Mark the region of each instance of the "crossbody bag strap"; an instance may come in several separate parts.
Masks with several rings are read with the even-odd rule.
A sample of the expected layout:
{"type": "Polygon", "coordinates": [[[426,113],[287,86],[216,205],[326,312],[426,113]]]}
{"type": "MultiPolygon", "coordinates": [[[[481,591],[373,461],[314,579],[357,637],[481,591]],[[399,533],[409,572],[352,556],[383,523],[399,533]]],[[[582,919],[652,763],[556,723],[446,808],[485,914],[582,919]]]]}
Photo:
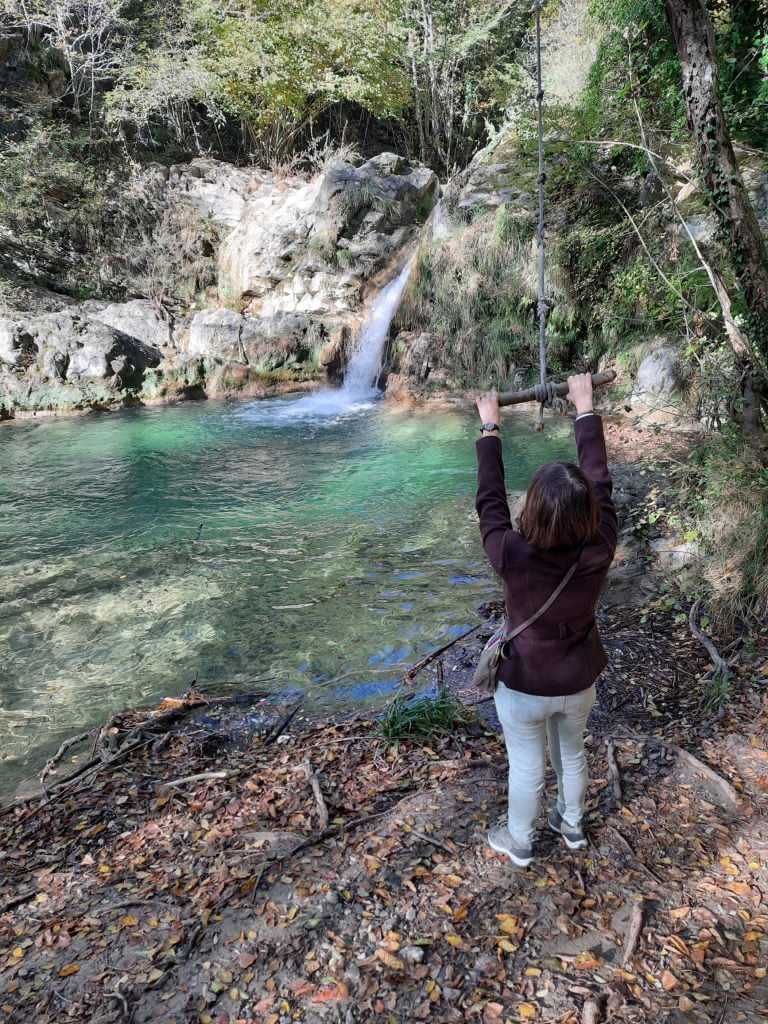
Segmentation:
{"type": "Polygon", "coordinates": [[[561,593],[573,576],[579,564],[581,556],[581,551],[579,556],[571,566],[566,574],[549,598],[536,612],[504,637],[502,644],[513,639],[528,627],[547,611],[561,593]]]}

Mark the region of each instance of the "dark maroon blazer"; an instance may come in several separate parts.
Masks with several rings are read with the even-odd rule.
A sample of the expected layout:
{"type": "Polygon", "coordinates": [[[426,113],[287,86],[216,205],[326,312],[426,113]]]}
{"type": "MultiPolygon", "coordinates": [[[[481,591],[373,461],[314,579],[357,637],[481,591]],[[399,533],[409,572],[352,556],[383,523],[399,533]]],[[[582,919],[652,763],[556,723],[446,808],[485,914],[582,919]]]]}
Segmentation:
{"type": "MultiPolygon", "coordinates": [[[[608,662],[595,622],[595,608],[617,545],[617,518],[611,496],[613,483],[609,473],[601,418],[595,414],[578,418],[574,424],[580,467],[594,485],[602,516],[596,540],[582,548],[578,570],[549,609],[513,641],[517,657],[502,662],[499,677],[509,688],[530,694],[556,696],[578,693],[592,684],[608,662]]],[[[475,502],[484,550],[503,583],[508,629],[522,623],[547,601],[579,554],[579,548],[540,549],[533,546],[512,526],[505,486],[501,439],[496,435],[487,435],[476,441],[478,464],[478,488],[475,502]]]]}

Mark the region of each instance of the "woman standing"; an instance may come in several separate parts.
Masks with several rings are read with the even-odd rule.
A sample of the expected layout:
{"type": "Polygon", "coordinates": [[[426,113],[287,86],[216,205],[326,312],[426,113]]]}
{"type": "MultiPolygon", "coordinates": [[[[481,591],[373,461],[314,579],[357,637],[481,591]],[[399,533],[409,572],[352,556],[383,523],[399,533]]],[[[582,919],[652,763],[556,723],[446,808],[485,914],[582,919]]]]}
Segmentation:
{"type": "Polygon", "coordinates": [[[484,435],[476,443],[478,467],[477,511],[484,550],[503,584],[508,632],[542,609],[572,568],[576,569],[549,608],[506,645],[494,701],[503,730],[509,761],[508,821],[490,829],[487,842],[522,868],[533,861],[532,842],[544,786],[546,745],[557,777],[558,801],[548,814],[548,825],[572,850],[587,846],[582,824],[588,771],[583,740],[587,718],[595,698],[595,680],[608,662],[595,622],[595,607],[617,544],[617,526],[601,418],[593,411],[591,375],[581,374],[568,377],[569,397],[576,407],[575,429],[579,466],[556,461],[539,467],[529,486],[518,530],[512,525],[505,487],[497,394],[491,391],[476,398],[484,435]]]}

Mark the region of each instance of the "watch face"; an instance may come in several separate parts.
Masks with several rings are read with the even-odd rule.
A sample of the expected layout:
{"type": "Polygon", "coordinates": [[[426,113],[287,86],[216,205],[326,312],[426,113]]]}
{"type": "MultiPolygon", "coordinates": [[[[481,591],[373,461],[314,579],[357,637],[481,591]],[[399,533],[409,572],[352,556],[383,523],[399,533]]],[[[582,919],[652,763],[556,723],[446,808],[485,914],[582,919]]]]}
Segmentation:
{"type": "Polygon", "coordinates": [[[487,422],[483,424],[483,430],[490,431],[494,431],[498,429],[496,424],[492,422],[487,422]]]}

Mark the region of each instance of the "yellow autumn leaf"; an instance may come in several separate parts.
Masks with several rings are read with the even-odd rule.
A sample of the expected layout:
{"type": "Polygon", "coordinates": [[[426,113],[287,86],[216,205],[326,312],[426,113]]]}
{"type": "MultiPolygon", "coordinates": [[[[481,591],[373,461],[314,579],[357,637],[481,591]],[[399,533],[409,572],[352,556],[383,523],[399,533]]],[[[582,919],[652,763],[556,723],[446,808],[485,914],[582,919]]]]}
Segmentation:
{"type": "Polygon", "coordinates": [[[578,953],[574,959],[574,966],[579,969],[586,970],[602,967],[601,961],[595,958],[589,951],[578,953]]]}
{"type": "Polygon", "coordinates": [[[18,959],[24,956],[24,951],[22,947],[18,946],[13,949],[12,954],[14,958],[18,959]]]}
{"type": "Polygon", "coordinates": [[[403,970],[405,965],[401,959],[382,948],[378,948],[375,953],[375,956],[388,967],[393,970],[403,970]]]}
{"type": "Polygon", "coordinates": [[[525,975],[531,977],[538,977],[542,974],[541,969],[533,967],[529,967],[525,969],[525,975]]]}
{"type": "Polygon", "coordinates": [[[72,975],[76,973],[80,970],[80,965],[74,963],[66,966],[59,970],[58,975],[60,977],[67,977],[72,975]]]}
{"type": "Polygon", "coordinates": [[[121,925],[127,927],[135,927],[139,922],[138,916],[134,915],[125,915],[121,920],[121,925]]]}
{"type": "Polygon", "coordinates": [[[497,942],[497,946],[499,950],[508,953],[512,953],[516,951],[518,947],[512,943],[507,939],[502,938],[497,942]]]}
{"type": "Polygon", "coordinates": [[[500,922],[500,931],[504,934],[515,934],[517,930],[518,924],[517,918],[513,917],[500,922]]]}
{"type": "Polygon", "coordinates": [[[460,937],[456,935],[447,935],[446,940],[449,944],[455,948],[460,948],[462,944],[462,941],[460,937]]]}
{"type": "Polygon", "coordinates": [[[535,1017],[537,1013],[537,1009],[534,1005],[527,1003],[522,1003],[517,1006],[517,1011],[520,1016],[525,1019],[531,1019],[535,1017]]]}

